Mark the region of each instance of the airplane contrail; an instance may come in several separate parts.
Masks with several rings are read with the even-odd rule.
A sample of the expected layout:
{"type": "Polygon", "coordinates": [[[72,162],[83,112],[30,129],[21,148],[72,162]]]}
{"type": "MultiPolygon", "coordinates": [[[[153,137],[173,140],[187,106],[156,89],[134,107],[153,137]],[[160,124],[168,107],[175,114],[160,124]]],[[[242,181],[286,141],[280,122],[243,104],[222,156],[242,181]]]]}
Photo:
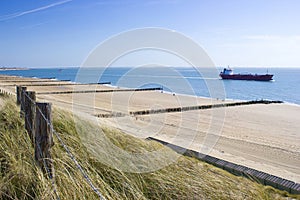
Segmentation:
{"type": "Polygon", "coordinates": [[[0,21],[4,21],[12,19],[23,16],[25,15],[34,13],[40,11],[44,10],[60,5],[73,1],[74,0],[65,0],[63,1],[62,1],[51,4],[37,8],[30,10],[25,11],[11,14],[9,15],[2,16],[0,17],[0,21]]]}

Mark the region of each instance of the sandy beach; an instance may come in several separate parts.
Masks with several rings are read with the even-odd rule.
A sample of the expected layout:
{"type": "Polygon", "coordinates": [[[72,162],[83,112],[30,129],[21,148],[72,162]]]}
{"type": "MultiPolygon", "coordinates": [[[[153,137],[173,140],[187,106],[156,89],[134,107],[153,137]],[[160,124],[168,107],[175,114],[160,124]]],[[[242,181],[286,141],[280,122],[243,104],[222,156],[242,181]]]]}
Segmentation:
{"type": "MultiPolygon", "coordinates": [[[[152,109],[216,104],[234,102],[205,98],[170,94],[159,91],[145,91],[89,93],[85,94],[38,94],[43,92],[91,90],[108,90],[112,88],[104,85],[29,86],[31,84],[38,84],[37,79],[0,76],[0,88],[15,94],[15,85],[28,85],[27,90],[37,92],[37,100],[52,102],[54,106],[94,116],[99,114],[122,113],[123,117],[98,118],[99,123],[105,126],[112,126],[137,137],[142,138],[153,137],[181,146],[211,155],[234,163],[243,165],[300,183],[300,106],[285,104],[272,104],[266,105],[260,104],[202,110],[134,116],[130,116],[128,112],[152,109]]],[[[39,83],[51,84],[43,80],[39,83]]],[[[54,82],[63,84],[67,82],[54,82]]]]}

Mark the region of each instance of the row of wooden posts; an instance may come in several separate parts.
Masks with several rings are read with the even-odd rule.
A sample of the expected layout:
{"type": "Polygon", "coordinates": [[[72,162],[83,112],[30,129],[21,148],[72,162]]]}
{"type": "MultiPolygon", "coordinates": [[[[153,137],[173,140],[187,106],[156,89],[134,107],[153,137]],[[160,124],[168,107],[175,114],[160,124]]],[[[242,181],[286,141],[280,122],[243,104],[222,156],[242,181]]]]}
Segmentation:
{"type": "Polygon", "coordinates": [[[226,107],[241,106],[245,105],[262,104],[266,104],[283,103],[283,101],[263,100],[254,100],[250,101],[246,101],[229,103],[215,104],[203,105],[189,106],[181,107],[177,107],[158,109],[146,110],[138,111],[134,111],[129,113],[129,114],[134,116],[141,115],[158,114],[161,113],[180,112],[188,111],[197,110],[209,109],[226,107]]]}
{"type": "Polygon", "coordinates": [[[53,138],[53,129],[51,124],[52,122],[51,107],[51,103],[44,103],[36,102],[36,93],[33,91],[27,91],[27,88],[22,86],[16,86],[17,105],[20,105],[20,116],[25,118],[25,128],[30,138],[35,151],[34,154],[35,159],[44,172],[51,178],[53,174],[53,165],[50,152],[50,148],[54,145],[53,138]]]}
{"type": "Polygon", "coordinates": [[[5,95],[11,95],[11,93],[1,88],[0,89],[0,94],[5,95]]]}

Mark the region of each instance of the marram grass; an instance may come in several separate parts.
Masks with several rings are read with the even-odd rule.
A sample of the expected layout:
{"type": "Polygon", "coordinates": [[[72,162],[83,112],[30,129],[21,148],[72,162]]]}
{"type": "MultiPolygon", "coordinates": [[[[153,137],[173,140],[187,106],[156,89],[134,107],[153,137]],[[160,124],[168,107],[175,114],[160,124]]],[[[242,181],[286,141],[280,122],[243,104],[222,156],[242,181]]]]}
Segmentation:
{"type": "MultiPolygon", "coordinates": [[[[106,199],[205,199],[286,199],[290,197],[299,198],[299,196],[290,196],[288,193],[264,186],[245,178],[235,176],[215,167],[192,158],[182,156],[174,163],[154,172],[142,173],[126,173],[108,166],[102,163],[88,151],[78,134],[71,114],[57,109],[53,110],[53,126],[70,150],[89,176],[94,184],[106,199]]],[[[35,162],[34,157],[34,151],[27,133],[24,129],[24,121],[19,116],[19,108],[15,105],[14,100],[7,97],[0,97],[3,104],[0,109],[0,199],[56,199],[55,188],[60,199],[99,199],[89,186],[80,172],[54,135],[55,144],[51,150],[55,171],[55,185],[50,181],[35,162]]],[[[126,134],[104,126],[103,131],[112,144],[129,152],[139,152],[152,151],[163,148],[162,145],[153,141],[147,141],[135,138],[126,134]]],[[[82,120],[78,128],[91,131],[95,128],[92,124],[82,120]]],[[[109,151],[104,143],[101,152],[109,151]]],[[[102,142],[101,138],[97,144],[101,146],[102,142]]],[[[169,150],[172,154],[176,152],[169,150]]]]}

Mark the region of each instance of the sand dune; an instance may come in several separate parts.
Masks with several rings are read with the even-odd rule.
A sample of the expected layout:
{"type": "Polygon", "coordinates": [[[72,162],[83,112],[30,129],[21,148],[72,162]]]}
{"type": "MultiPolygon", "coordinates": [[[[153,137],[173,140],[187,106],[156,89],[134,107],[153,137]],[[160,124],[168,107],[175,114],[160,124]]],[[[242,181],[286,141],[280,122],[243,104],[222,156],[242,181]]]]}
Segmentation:
{"type": "MultiPolygon", "coordinates": [[[[216,157],[259,170],[300,183],[300,106],[283,104],[257,105],[253,105],[190,111],[185,112],[156,114],[139,116],[134,117],[127,114],[131,111],[150,109],[156,109],[183,106],[203,105],[233,102],[189,96],[175,95],[153,91],[101,93],[78,94],[40,95],[36,98],[40,101],[50,101],[56,106],[66,109],[89,114],[91,117],[95,115],[116,112],[124,113],[126,116],[114,118],[99,118],[98,121],[103,125],[115,127],[135,136],[140,138],[155,137],[159,139],[208,154],[216,157]]],[[[74,90],[105,90],[110,88],[103,85],[91,85],[89,86],[50,86],[46,87],[34,86],[27,86],[28,90],[32,90],[38,92],[42,92],[74,90]]],[[[0,87],[12,92],[16,91],[14,86],[3,86],[8,84],[0,78],[0,87]]]]}

